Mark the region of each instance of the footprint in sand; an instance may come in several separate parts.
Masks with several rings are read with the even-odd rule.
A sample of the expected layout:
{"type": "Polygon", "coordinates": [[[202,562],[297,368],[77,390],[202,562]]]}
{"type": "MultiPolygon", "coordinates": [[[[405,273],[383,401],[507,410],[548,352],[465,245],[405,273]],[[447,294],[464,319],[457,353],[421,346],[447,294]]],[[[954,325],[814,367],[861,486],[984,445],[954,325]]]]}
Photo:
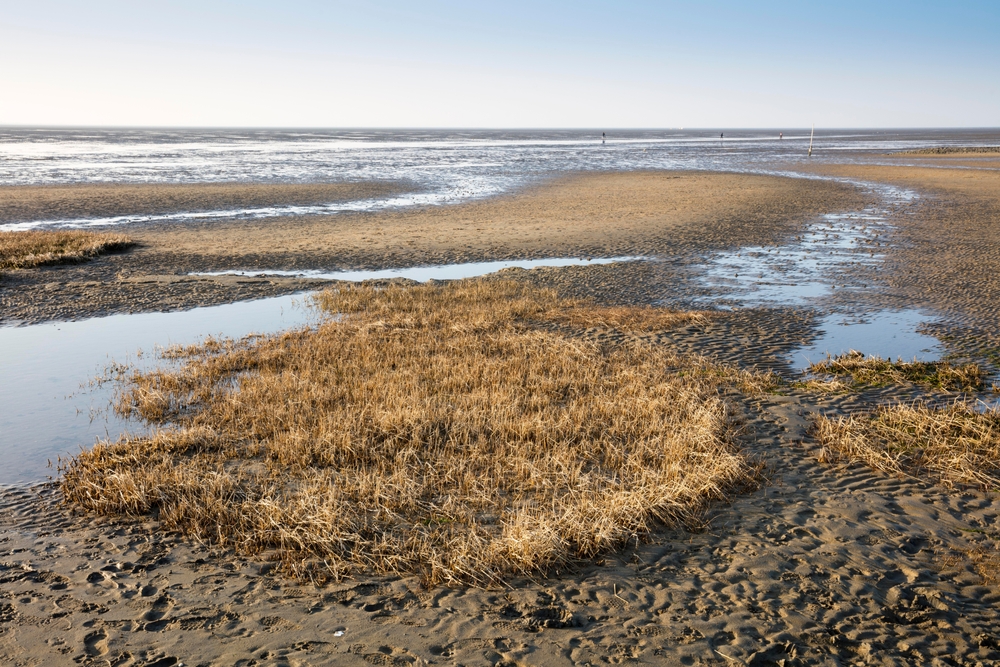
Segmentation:
{"type": "Polygon", "coordinates": [[[159,631],[167,627],[170,622],[164,618],[174,605],[173,602],[168,595],[164,594],[157,598],[152,604],[152,608],[143,615],[143,619],[147,622],[144,629],[151,631],[159,631]]]}
{"type": "Polygon", "coordinates": [[[100,629],[90,633],[84,638],[85,651],[88,657],[95,657],[105,655],[108,651],[108,635],[105,630],[100,629]]]}

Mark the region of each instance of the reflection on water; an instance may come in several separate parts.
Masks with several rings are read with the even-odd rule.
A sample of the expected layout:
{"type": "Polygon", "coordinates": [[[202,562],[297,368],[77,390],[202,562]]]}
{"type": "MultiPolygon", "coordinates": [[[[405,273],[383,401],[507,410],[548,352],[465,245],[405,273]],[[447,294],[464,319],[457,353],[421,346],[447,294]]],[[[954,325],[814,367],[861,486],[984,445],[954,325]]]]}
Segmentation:
{"type": "Polygon", "coordinates": [[[854,318],[849,318],[839,315],[832,315],[823,319],[819,326],[822,336],[812,344],[795,350],[790,356],[791,364],[798,369],[807,369],[810,364],[825,359],[827,355],[836,356],[853,350],[861,352],[868,356],[876,355],[885,358],[894,359],[932,361],[941,357],[943,351],[937,338],[917,332],[917,328],[933,319],[915,310],[895,311],[885,311],[854,318]]]}
{"type": "Polygon", "coordinates": [[[857,263],[872,264],[882,258],[873,252],[865,256],[855,252],[868,247],[873,247],[880,233],[882,219],[874,215],[824,215],[822,221],[808,226],[803,234],[793,244],[775,247],[745,247],[736,251],[721,253],[712,260],[704,274],[704,280],[717,290],[715,298],[723,295],[739,301],[757,304],[801,305],[809,300],[828,295],[837,285],[827,279],[844,265],[857,263]]]}
{"type": "Polygon", "coordinates": [[[713,292],[702,301],[734,301],[744,305],[770,305],[789,306],[804,305],[831,294],[838,289],[856,290],[869,288],[867,284],[854,282],[849,276],[852,269],[874,265],[883,260],[883,246],[891,229],[888,219],[888,211],[913,202],[916,196],[913,191],[877,184],[853,182],[880,195],[880,205],[861,212],[824,215],[786,245],[746,247],[712,255],[702,268],[701,279],[713,292]]]}
{"type": "Polygon", "coordinates": [[[152,355],[135,358],[140,349],[150,353],[158,346],[195,343],[210,334],[238,338],[248,334],[274,332],[309,323],[316,314],[301,304],[302,296],[281,297],[173,312],[117,315],[72,322],[59,322],[20,327],[0,327],[0,459],[0,484],[39,481],[55,471],[46,467],[46,462],[93,444],[96,437],[120,435],[129,425],[106,412],[111,395],[109,387],[80,389],[103,371],[110,362],[156,363],[152,355]]]}
{"type": "Polygon", "coordinates": [[[648,259],[637,255],[611,258],[556,258],[532,260],[512,260],[488,262],[479,262],[379,270],[357,271],[332,271],[310,270],[295,271],[283,270],[235,270],[216,272],[193,273],[189,275],[213,276],[232,275],[257,277],[262,276],[279,276],[300,277],[306,279],[356,281],[402,278],[422,282],[430,280],[453,280],[480,276],[511,268],[557,267],[583,265],[597,265],[648,259]]]}
{"type": "MultiPolygon", "coordinates": [[[[0,327],[0,455],[5,463],[0,469],[0,484],[37,481],[54,472],[46,467],[46,461],[93,444],[96,437],[114,437],[139,425],[125,423],[107,411],[111,387],[80,389],[103,371],[111,361],[133,363],[141,368],[157,363],[156,355],[135,356],[140,349],[149,352],[160,346],[194,343],[209,335],[239,338],[249,334],[277,332],[312,322],[319,315],[302,304],[303,296],[286,296],[166,313],[117,315],[72,322],[59,322],[20,327],[0,327]]],[[[420,281],[472,277],[511,267],[558,266],[607,263],[639,259],[627,257],[589,260],[566,258],[523,261],[473,263],[366,272],[308,273],[308,277],[347,280],[402,277],[420,281]]]]}

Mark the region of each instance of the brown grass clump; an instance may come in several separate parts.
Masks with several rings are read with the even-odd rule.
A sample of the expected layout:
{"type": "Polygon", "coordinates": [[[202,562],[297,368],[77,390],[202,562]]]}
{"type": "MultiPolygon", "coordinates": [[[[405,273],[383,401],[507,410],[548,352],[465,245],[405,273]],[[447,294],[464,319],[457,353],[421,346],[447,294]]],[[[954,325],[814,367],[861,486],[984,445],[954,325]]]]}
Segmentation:
{"type": "Polygon", "coordinates": [[[969,147],[952,146],[948,147],[935,147],[915,150],[896,152],[890,155],[938,155],[961,154],[977,154],[1000,153],[1000,146],[989,146],[969,147]]]}
{"type": "Polygon", "coordinates": [[[989,490],[1000,490],[1000,410],[978,412],[966,404],[957,402],[949,407],[937,409],[921,404],[884,406],[870,413],[838,418],[819,417],[815,428],[827,459],[845,458],[861,461],[878,470],[901,475],[929,477],[947,486],[957,484],[977,486],[989,490]]]}
{"type": "Polygon", "coordinates": [[[108,252],[124,250],[135,244],[127,235],[84,231],[14,231],[12,232],[0,232],[0,270],[26,268],[52,264],[80,262],[108,252]]]}
{"type": "Polygon", "coordinates": [[[546,319],[552,322],[572,327],[614,329],[638,333],[660,331],[686,323],[702,322],[707,319],[704,313],[675,311],[661,308],[647,307],[601,307],[583,303],[578,303],[557,311],[546,313],[546,319]]]}
{"type": "MultiPolygon", "coordinates": [[[[725,377],[703,360],[679,357],[662,347],[634,339],[618,346],[599,346],[537,325],[585,306],[518,283],[472,279],[442,286],[355,287],[325,292],[316,299],[328,312],[341,314],[315,328],[172,354],[188,357],[183,368],[131,375],[120,399],[119,410],[164,425],[151,435],[100,443],[65,465],[61,486],[67,501],[105,514],[157,515],[164,526],[251,554],[268,553],[298,575],[337,578],[356,570],[422,574],[428,584],[463,582],[489,585],[512,575],[550,571],[636,541],[658,525],[691,522],[705,503],[751,481],[756,470],[733,446],[732,414],[717,392],[725,377]]],[[[619,317],[639,329],[665,312],[636,309],[619,317]]]]}
{"type": "MultiPolygon", "coordinates": [[[[954,366],[947,362],[894,361],[876,356],[866,356],[860,352],[853,350],[845,354],[812,364],[809,369],[812,373],[851,377],[855,386],[873,385],[877,386],[902,383],[913,383],[943,390],[980,391],[985,388],[986,375],[980,366],[973,364],[954,366]]],[[[842,388],[839,384],[833,383],[837,391],[842,388]]]]}
{"type": "Polygon", "coordinates": [[[986,544],[980,544],[970,548],[960,549],[944,556],[941,563],[948,568],[954,568],[971,567],[981,578],[985,585],[994,585],[1000,583],[1000,544],[987,542],[986,544]]]}
{"type": "Polygon", "coordinates": [[[985,584],[994,585],[1000,583],[1000,553],[996,548],[992,549],[988,549],[982,546],[969,550],[966,554],[976,571],[982,578],[985,584]]]}

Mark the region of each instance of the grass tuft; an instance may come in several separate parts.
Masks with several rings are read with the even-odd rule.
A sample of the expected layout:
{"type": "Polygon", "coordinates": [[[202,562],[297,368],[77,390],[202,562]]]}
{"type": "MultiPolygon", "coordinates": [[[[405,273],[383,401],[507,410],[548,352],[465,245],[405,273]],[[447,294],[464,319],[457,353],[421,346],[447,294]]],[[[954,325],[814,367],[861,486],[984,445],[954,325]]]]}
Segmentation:
{"type": "Polygon", "coordinates": [[[973,147],[950,146],[946,147],[936,147],[891,153],[891,155],[938,155],[961,154],[981,154],[1000,153],[1000,146],[979,146],[973,147]]]}
{"type": "MultiPolygon", "coordinates": [[[[769,379],[747,372],[724,371],[698,357],[684,357],[634,336],[617,345],[599,345],[541,325],[549,322],[587,324],[586,303],[561,299],[552,292],[500,280],[468,280],[441,286],[352,287],[321,293],[316,302],[328,312],[341,314],[314,328],[236,342],[209,341],[204,347],[171,350],[183,367],[130,374],[119,397],[118,411],[159,425],[153,434],[100,443],[65,464],[60,488],[68,502],[99,513],[133,516],[157,515],[163,526],[250,554],[270,554],[295,575],[336,579],[353,572],[420,573],[428,585],[447,583],[497,584],[510,576],[552,571],[637,541],[659,525],[684,525],[694,521],[705,505],[753,482],[757,468],[734,447],[734,417],[719,391],[728,382],[765,386],[769,379]]],[[[594,309],[595,319],[633,334],[685,319],[664,309],[594,309]]]]}
{"type": "Polygon", "coordinates": [[[127,235],[84,231],[14,231],[12,232],[0,232],[0,270],[28,268],[44,265],[81,262],[102,254],[127,249],[135,244],[127,235]]]}
{"type": "MultiPolygon", "coordinates": [[[[947,362],[894,361],[876,356],[866,356],[860,352],[853,351],[812,364],[809,368],[811,373],[852,377],[852,387],[869,386],[881,386],[890,384],[913,383],[941,390],[982,391],[986,384],[986,374],[980,366],[973,364],[954,366],[947,362]]],[[[834,380],[826,390],[839,391],[849,388],[845,383],[834,380]]],[[[816,383],[811,388],[823,390],[823,383],[816,383]]]]}
{"type": "Polygon", "coordinates": [[[883,406],[869,413],[842,417],[818,417],[815,429],[828,461],[843,458],[864,462],[874,469],[894,474],[932,479],[946,486],[971,485],[987,490],[1000,490],[1000,410],[978,412],[967,404],[958,402],[944,408],[933,408],[920,403],[883,406]]]}

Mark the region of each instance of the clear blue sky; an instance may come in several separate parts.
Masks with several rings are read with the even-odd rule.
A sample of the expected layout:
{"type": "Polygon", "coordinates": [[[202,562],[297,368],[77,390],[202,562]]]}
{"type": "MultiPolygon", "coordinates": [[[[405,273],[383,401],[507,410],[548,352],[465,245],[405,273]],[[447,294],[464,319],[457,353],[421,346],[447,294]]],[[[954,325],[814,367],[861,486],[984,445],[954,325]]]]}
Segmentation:
{"type": "Polygon", "coordinates": [[[0,124],[493,127],[804,127],[1000,126],[1000,0],[821,2],[711,0],[698,2],[401,1],[237,1],[0,0],[0,124]]]}

